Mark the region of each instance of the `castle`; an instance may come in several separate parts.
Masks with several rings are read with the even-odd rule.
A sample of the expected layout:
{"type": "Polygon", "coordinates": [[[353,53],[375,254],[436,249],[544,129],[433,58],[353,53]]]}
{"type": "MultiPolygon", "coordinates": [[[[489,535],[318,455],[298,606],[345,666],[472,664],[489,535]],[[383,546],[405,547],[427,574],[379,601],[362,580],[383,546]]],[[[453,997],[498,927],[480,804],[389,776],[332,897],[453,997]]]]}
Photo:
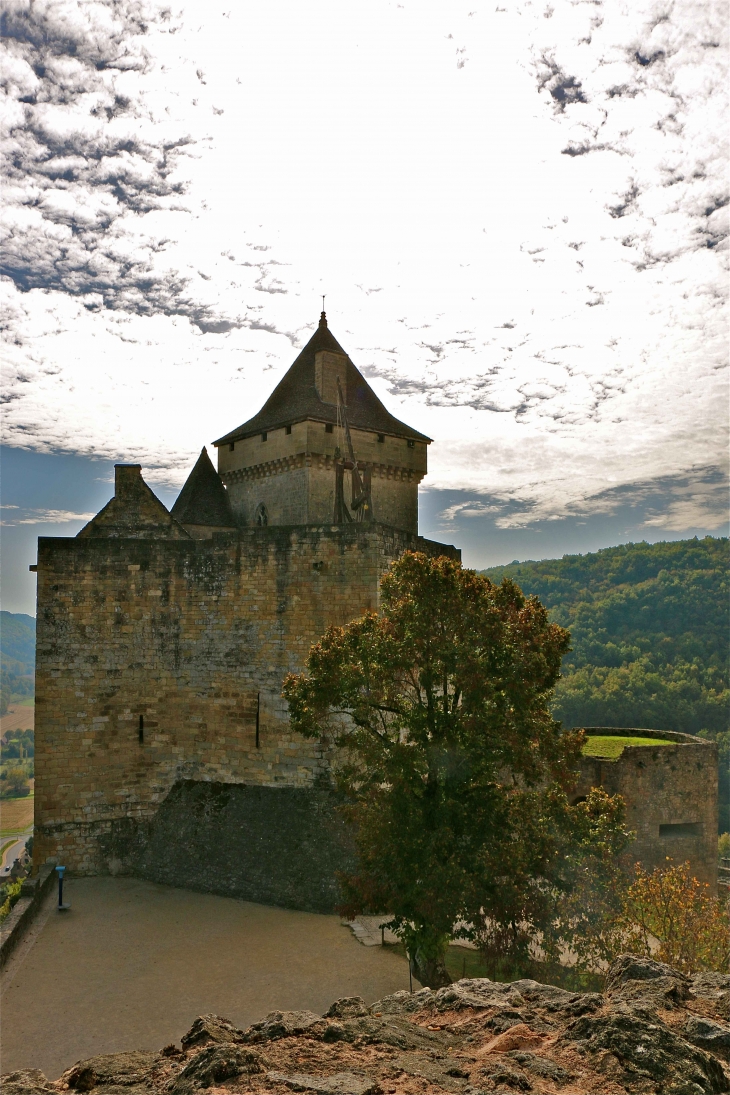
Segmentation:
{"type": "Polygon", "coordinates": [[[39,538],[37,565],[35,862],[54,858],[78,873],[133,871],[182,885],[205,874],[211,853],[203,835],[210,818],[231,810],[224,840],[232,861],[220,871],[231,891],[256,899],[315,908],[331,906],[334,869],[349,853],[331,806],[327,759],[320,745],[292,734],[280,689],[286,673],[303,669],[309,649],[328,625],[345,623],[378,604],[380,577],[405,549],[460,557],[456,549],[419,538],[417,524],[418,484],[426,473],[429,438],[391,416],[334,337],[323,312],[317,329],[258,414],[217,441],[218,471],[204,449],[170,512],[143,481],[139,465],[116,465],[114,498],[73,538],[39,538]]]}
{"type": "MultiPolygon", "coordinates": [[[[258,414],[216,441],[218,471],[204,449],[170,512],[143,481],[139,465],[116,465],[114,498],[73,538],[39,538],[37,615],[34,861],[60,861],[77,874],[132,873],[174,885],[209,889],[267,903],[327,911],[336,903],[335,873],[354,861],[328,774],[331,761],[321,745],[292,734],[280,688],[286,673],[303,669],[310,647],[329,625],[343,624],[378,606],[380,576],[407,549],[460,558],[457,549],[418,536],[418,485],[426,473],[429,438],[391,416],[334,337],[322,312],[318,328],[258,414]]],[[[700,876],[715,885],[717,747],[685,735],[671,735],[676,745],[627,751],[614,765],[584,759],[578,795],[597,785],[626,794],[638,854],[650,867],[674,851],[690,857],[700,876]]]]}

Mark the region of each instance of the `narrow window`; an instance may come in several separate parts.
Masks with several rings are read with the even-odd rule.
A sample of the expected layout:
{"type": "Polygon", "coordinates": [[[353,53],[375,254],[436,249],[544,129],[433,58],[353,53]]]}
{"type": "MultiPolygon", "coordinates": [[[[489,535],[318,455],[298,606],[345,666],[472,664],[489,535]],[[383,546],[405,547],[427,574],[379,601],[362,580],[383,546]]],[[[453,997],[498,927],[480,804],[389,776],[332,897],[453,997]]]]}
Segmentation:
{"type": "Polygon", "coordinates": [[[230,452],[233,452],[235,448],[235,442],[232,442],[231,444],[230,442],[228,447],[230,452]]]}
{"type": "Polygon", "coordinates": [[[384,443],[385,439],[385,435],[383,434],[378,434],[377,437],[377,441],[380,443],[384,443]]]}
{"type": "Polygon", "coordinates": [[[701,823],[674,823],[672,824],[663,824],[659,826],[659,835],[663,838],[702,836],[702,827],[701,823]]]}
{"type": "Polygon", "coordinates": [[[287,425],[285,431],[287,435],[291,435],[292,431],[292,429],[291,425],[287,425]]]}
{"type": "Polygon", "coordinates": [[[256,710],[255,733],[255,747],[260,749],[260,693],[257,693],[257,706],[256,710]]]}
{"type": "Polygon", "coordinates": [[[333,433],[333,424],[329,423],[325,425],[325,432],[328,433],[333,433]]]}
{"type": "Polygon", "coordinates": [[[261,437],[262,442],[268,441],[267,440],[267,432],[262,432],[261,437]]]}
{"type": "Polygon", "coordinates": [[[144,718],[141,714],[139,717],[138,734],[138,739],[140,744],[144,744],[144,718]]]}
{"type": "Polygon", "coordinates": [[[408,440],[407,443],[408,448],[412,449],[415,448],[415,441],[413,440],[408,440]]]}

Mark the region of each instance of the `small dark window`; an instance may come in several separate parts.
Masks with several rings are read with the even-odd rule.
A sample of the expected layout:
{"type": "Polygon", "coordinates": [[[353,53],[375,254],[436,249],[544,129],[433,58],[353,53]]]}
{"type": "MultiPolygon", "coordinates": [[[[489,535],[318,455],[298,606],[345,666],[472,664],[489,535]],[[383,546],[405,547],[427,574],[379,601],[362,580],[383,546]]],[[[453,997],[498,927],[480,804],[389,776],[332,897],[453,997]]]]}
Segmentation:
{"type": "Polygon", "coordinates": [[[257,526],[264,527],[268,525],[268,515],[266,507],[264,503],[259,503],[255,515],[255,523],[257,526]]]}
{"type": "Polygon", "coordinates": [[[292,429],[291,425],[287,425],[285,429],[285,431],[287,435],[291,435],[292,431],[292,429]]]}
{"type": "Polygon", "coordinates": [[[232,442],[231,444],[230,442],[228,447],[230,452],[233,452],[235,448],[235,442],[232,442]]]}
{"type": "Polygon", "coordinates": [[[144,718],[141,714],[139,717],[138,734],[138,739],[140,744],[143,744],[144,740],[144,718]]]}
{"type": "Polygon", "coordinates": [[[267,441],[267,432],[262,432],[261,436],[261,440],[264,442],[267,441]]]}
{"type": "Polygon", "coordinates": [[[325,432],[328,433],[333,433],[333,428],[334,430],[333,424],[327,423],[325,426],[325,432]]]}
{"type": "Polygon", "coordinates": [[[671,824],[663,824],[659,826],[659,835],[664,838],[685,837],[693,837],[702,835],[702,827],[701,823],[675,823],[671,824]]]}
{"type": "Polygon", "coordinates": [[[411,449],[415,448],[415,441],[413,440],[408,440],[407,443],[407,447],[411,449]]]}
{"type": "Polygon", "coordinates": [[[378,434],[377,436],[377,440],[380,444],[385,442],[385,435],[383,434],[378,434]]]}

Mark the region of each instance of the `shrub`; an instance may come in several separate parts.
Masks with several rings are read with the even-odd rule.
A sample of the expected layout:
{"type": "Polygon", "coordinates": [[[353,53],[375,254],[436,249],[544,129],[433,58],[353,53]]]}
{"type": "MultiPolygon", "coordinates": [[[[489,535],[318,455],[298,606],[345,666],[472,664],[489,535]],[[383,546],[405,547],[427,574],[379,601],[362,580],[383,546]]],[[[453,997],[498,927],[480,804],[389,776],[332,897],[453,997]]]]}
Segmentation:
{"type": "Polygon", "coordinates": [[[29,786],[25,770],[20,767],[15,767],[5,770],[2,788],[2,797],[18,797],[29,793],[29,786]]]}
{"type": "Polygon", "coordinates": [[[4,900],[0,908],[0,924],[5,920],[20,897],[22,883],[22,879],[15,882],[9,882],[0,888],[0,897],[4,896],[4,900]]]}
{"type": "Polygon", "coordinates": [[[709,885],[701,883],[691,875],[689,862],[674,866],[668,861],[669,867],[655,869],[650,875],[637,865],[634,880],[627,890],[624,904],[622,928],[630,938],[630,950],[652,956],[688,974],[701,970],[726,971],[730,962],[730,915],[722,902],[712,896],[709,885]],[[659,947],[652,946],[652,937],[658,941],[659,947]]]}
{"type": "Polygon", "coordinates": [[[688,974],[704,970],[725,972],[730,962],[730,913],[726,904],[712,895],[709,885],[692,876],[689,862],[675,865],[667,858],[667,865],[649,873],[636,863],[632,876],[616,871],[610,889],[600,889],[589,882],[569,900],[557,930],[558,936],[569,940],[579,968],[596,972],[620,954],[628,952],[644,955],[664,962],[688,974]],[[592,910],[592,916],[586,916],[586,910],[592,910]]]}

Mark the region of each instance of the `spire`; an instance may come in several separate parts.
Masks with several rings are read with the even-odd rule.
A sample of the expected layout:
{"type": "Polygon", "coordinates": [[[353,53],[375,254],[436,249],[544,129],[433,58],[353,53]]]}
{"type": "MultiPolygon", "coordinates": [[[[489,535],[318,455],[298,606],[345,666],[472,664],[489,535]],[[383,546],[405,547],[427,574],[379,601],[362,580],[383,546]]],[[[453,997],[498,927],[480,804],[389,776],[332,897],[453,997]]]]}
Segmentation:
{"type": "Polygon", "coordinates": [[[200,455],[170,512],[182,525],[196,525],[229,528],[235,527],[236,523],[230,508],[230,502],[224,486],[208,455],[204,446],[200,455]]]}
{"type": "Polygon", "coordinates": [[[322,311],[320,317],[319,324],[319,328],[327,328],[328,326],[325,311],[322,311]]]}

